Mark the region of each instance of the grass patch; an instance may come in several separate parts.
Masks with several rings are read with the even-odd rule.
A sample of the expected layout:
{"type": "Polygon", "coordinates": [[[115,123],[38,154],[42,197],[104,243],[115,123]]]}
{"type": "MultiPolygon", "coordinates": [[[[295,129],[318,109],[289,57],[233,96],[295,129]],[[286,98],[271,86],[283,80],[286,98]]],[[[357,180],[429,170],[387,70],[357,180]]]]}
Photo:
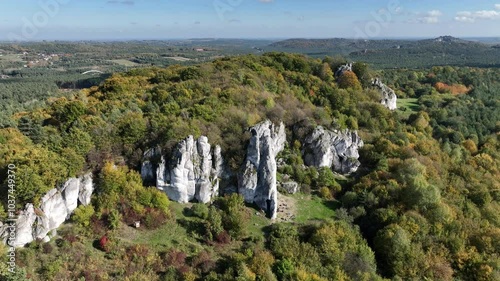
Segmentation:
{"type": "Polygon", "coordinates": [[[315,196],[299,194],[295,195],[296,199],[297,208],[297,212],[295,221],[299,223],[306,222],[312,220],[322,220],[326,219],[331,218],[335,215],[335,210],[340,207],[340,203],[337,201],[328,201],[315,196]]]}
{"type": "Polygon", "coordinates": [[[182,204],[175,202],[171,202],[171,210],[175,218],[168,221],[156,229],[147,229],[142,226],[142,227],[138,229],[121,223],[119,228],[116,233],[116,237],[124,244],[143,244],[148,246],[158,252],[167,250],[174,248],[188,253],[197,252],[204,248],[192,235],[188,233],[188,230],[178,223],[177,219],[187,219],[183,214],[183,210],[190,207],[190,204],[182,204]]]}
{"type": "Polygon", "coordinates": [[[251,236],[262,236],[264,231],[263,228],[271,224],[271,220],[269,218],[265,217],[265,214],[253,208],[250,208],[249,210],[251,214],[250,221],[250,223],[247,229],[248,231],[248,235],[251,236]]]}
{"type": "Polygon", "coordinates": [[[177,61],[183,62],[190,61],[191,59],[183,57],[175,56],[177,57],[163,57],[163,58],[172,60],[177,61]]]}
{"type": "Polygon", "coordinates": [[[407,110],[405,111],[410,111],[415,112],[419,111],[420,107],[418,103],[418,99],[416,98],[409,98],[405,99],[398,99],[397,103],[397,107],[401,109],[401,108],[405,108],[407,110]]]}
{"type": "Polygon", "coordinates": [[[419,112],[420,108],[417,98],[408,98],[406,99],[398,99],[397,102],[397,109],[398,107],[400,113],[406,117],[407,117],[413,113],[419,112]]]}
{"type": "Polygon", "coordinates": [[[10,62],[22,62],[23,60],[20,55],[16,54],[2,54],[4,55],[0,57],[0,60],[10,62]]]}
{"type": "Polygon", "coordinates": [[[112,60],[110,61],[119,65],[130,67],[131,67],[135,66],[140,65],[136,63],[126,59],[114,59],[116,60],[112,60]]]}

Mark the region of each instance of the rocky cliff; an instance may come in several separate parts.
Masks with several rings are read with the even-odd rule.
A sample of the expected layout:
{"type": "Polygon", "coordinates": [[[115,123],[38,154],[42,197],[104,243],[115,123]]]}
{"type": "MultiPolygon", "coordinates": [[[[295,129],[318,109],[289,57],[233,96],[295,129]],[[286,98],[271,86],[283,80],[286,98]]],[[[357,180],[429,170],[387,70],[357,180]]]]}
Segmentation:
{"type": "Polygon", "coordinates": [[[212,149],[207,137],[203,136],[196,140],[192,136],[190,136],[179,143],[173,151],[167,160],[158,148],[149,150],[144,155],[144,159],[141,170],[141,176],[145,182],[149,182],[154,181],[159,189],[164,191],[171,200],[183,203],[186,203],[194,199],[204,203],[210,202],[212,198],[218,195],[219,179],[221,176],[223,163],[220,146],[216,146],[212,149]],[[154,163],[154,158],[159,159],[159,163],[154,163]]]}
{"type": "Polygon", "coordinates": [[[377,79],[373,80],[372,85],[378,88],[380,91],[382,95],[381,104],[388,108],[388,109],[393,110],[397,109],[397,97],[394,90],[393,90],[384,84],[383,84],[381,80],[377,78],[377,79]]]}
{"type": "Polygon", "coordinates": [[[90,200],[94,189],[93,185],[92,174],[89,173],[78,178],[72,178],[67,181],[59,188],[51,189],[41,200],[40,208],[36,208],[31,204],[27,204],[24,210],[21,211],[16,222],[15,233],[11,239],[9,239],[11,231],[10,227],[6,224],[0,225],[0,236],[3,241],[14,247],[21,247],[37,239],[45,241],[50,240],[50,232],[57,229],[61,224],[65,222],[77,207],[79,202],[84,205],[90,204],[90,200]]]}
{"type": "MultiPolygon", "coordinates": [[[[190,136],[178,144],[168,156],[158,148],[148,150],[144,155],[141,171],[141,175],[144,182],[153,183],[167,194],[170,199],[182,203],[186,203],[195,199],[200,202],[207,203],[218,195],[219,183],[220,179],[229,179],[230,175],[224,172],[220,146],[211,147],[207,138],[203,136],[196,140],[190,136]]],[[[284,148],[286,141],[285,127],[283,123],[276,125],[267,120],[249,129],[251,136],[247,149],[245,161],[237,175],[238,183],[237,192],[241,194],[247,203],[255,203],[260,209],[265,210],[269,218],[275,218],[278,204],[277,199],[277,168],[276,157],[284,148]]],[[[318,167],[329,167],[340,173],[347,174],[356,171],[360,164],[358,150],[364,144],[357,133],[348,130],[342,131],[331,131],[318,126],[306,139],[302,149],[304,160],[306,165],[318,167]]],[[[298,184],[290,180],[281,183],[281,187],[289,193],[296,193],[299,188],[298,184]]]]}
{"type": "Polygon", "coordinates": [[[302,151],[304,162],[307,166],[321,167],[329,167],[339,173],[348,174],[356,171],[360,165],[358,149],[363,146],[363,142],[356,132],[347,130],[341,131],[324,129],[323,127],[319,126],[305,140],[302,151]]]}
{"type": "Polygon", "coordinates": [[[276,127],[272,122],[268,120],[257,125],[250,129],[252,136],[248,145],[246,158],[241,171],[238,177],[238,192],[243,195],[246,202],[252,203],[256,203],[259,208],[266,211],[267,215],[272,218],[276,218],[277,200],[277,191],[276,174],[277,170],[276,159],[277,154],[284,149],[286,138],[285,128],[283,123],[276,127]]]}

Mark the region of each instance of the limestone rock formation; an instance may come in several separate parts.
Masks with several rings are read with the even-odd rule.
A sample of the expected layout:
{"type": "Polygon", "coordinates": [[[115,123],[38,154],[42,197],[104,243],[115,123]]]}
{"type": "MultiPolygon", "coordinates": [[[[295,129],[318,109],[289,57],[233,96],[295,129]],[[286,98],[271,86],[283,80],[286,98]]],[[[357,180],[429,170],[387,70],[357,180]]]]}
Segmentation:
{"type": "Polygon", "coordinates": [[[293,194],[297,193],[300,189],[300,187],[298,183],[293,181],[289,181],[285,182],[279,183],[280,187],[289,194],[293,194]]]}
{"type": "Polygon", "coordinates": [[[157,188],[164,191],[170,199],[182,203],[186,203],[195,199],[203,203],[208,203],[218,194],[219,180],[223,171],[223,163],[220,146],[216,146],[213,150],[206,137],[202,135],[199,139],[194,140],[193,136],[189,136],[178,144],[167,161],[158,148],[148,150],[144,155],[144,159],[141,169],[141,176],[145,182],[155,181],[157,188]],[[155,165],[154,158],[160,158],[159,163],[155,165]]]}
{"type": "Polygon", "coordinates": [[[10,246],[17,247],[21,247],[33,241],[34,239],[34,233],[33,226],[37,218],[35,214],[34,208],[32,204],[27,204],[25,210],[20,213],[16,222],[15,240],[9,242],[10,246]]]}
{"type": "Polygon", "coordinates": [[[79,186],[78,200],[79,200],[82,205],[86,206],[90,204],[91,202],[91,197],[93,193],[94,189],[94,187],[91,172],[80,177],[79,186]]]}
{"type": "Polygon", "coordinates": [[[337,77],[337,78],[341,76],[347,71],[353,71],[353,63],[349,63],[344,65],[343,65],[338,68],[335,73],[335,77],[337,77]]]}
{"type": "MultiPolygon", "coordinates": [[[[77,207],[79,200],[82,205],[90,205],[90,200],[93,190],[92,174],[90,173],[78,178],[71,178],[64,183],[61,188],[54,188],[42,197],[40,207],[35,209],[33,204],[27,204],[25,208],[20,214],[16,222],[16,231],[15,239],[11,240],[7,240],[9,245],[16,247],[21,247],[37,239],[47,241],[50,239],[48,233],[56,229],[69,218],[72,213],[77,207]]],[[[0,232],[4,232],[1,235],[5,243],[7,234],[10,230],[6,228],[7,224],[5,224],[0,232]]]]}
{"type": "Polygon", "coordinates": [[[63,193],[67,190],[63,190],[62,192],[55,188],[48,192],[42,199],[41,209],[42,213],[41,215],[37,216],[37,222],[35,236],[38,239],[44,239],[48,234],[51,230],[55,229],[61,225],[65,221],[69,214],[66,201],[63,197],[63,193]]]}
{"type": "Polygon", "coordinates": [[[358,149],[363,146],[363,142],[356,132],[347,130],[341,131],[324,129],[323,127],[319,126],[305,140],[302,151],[304,162],[307,166],[322,167],[329,167],[339,173],[348,174],[356,171],[360,165],[358,149]]]}
{"type": "Polygon", "coordinates": [[[377,79],[373,80],[372,85],[376,87],[381,91],[382,97],[381,104],[388,108],[388,109],[393,110],[397,109],[397,97],[394,90],[393,90],[384,84],[383,84],[381,80],[377,78],[377,79]]]}
{"type": "Polygon", "coordinates": [[[252,203],[256,203],[259,208],[266,211],[267,215],[273,219],[276,217],[277,201],[277,193],[276,174],[277,170],[276,159],[277,154],[284,149],[286,138],[285,128],[283,123],[276,127],[271,121],[268,120],[257,125],[250,129],[252,136],[247,151],[246,159],[243,165],[242,170],[238,177],[238,192],[243,195],[246,202],[252,203]]]}

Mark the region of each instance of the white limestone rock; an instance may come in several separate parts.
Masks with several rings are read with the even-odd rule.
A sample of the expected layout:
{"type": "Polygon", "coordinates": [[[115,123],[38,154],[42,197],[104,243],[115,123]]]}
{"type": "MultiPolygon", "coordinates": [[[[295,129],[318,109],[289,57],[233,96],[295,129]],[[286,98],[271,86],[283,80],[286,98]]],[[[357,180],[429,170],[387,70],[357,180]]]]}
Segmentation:
{"type": "Polygon", "coordinates": [[[69,214],[66,205],[67,202],[64,199],[61,192],[56,188],[54,188],[47,193],[42,199],[41,208],[42,214],[37,217],[36,233],[35,234],[36,238],[40,239],[44,239],[50,231],[58,227],[63,223],[64,223],[69,214]]]}
{"type": "Polygon", "coordinates": [[[23,209],[17,219],[16,224],[15,238],[13,241],[9,240],[9,245],[15,247],[21,247],[25,245],[34,241],[34,231],[33,226],[37,218],[32,204],[27,204],[24,211],[23,209]]]}
{"type": "Polygon", "coordinates": [[[286,138],[285,127],[283,123],[276,127],[271,121],[268,120],[257,125],[250,129],[252,135],[247,150],[247,155],[240,174],[238,178],[238,192],[243,195],[246,202],[252,203],[256,203],[259,208],[266,211],[267,215],[273,219],[276,217],[277,203],[277,191],[276,174],[277,170],[276,159],[277,154],[284,149],[286,138]]]}
{"type": "Polygon", "coordinates": [[[78,198],[81,204],[85,206],[89,205],[91,202],[91,197],[93,193],[94,189],[93,181],[92,177],[92,173],[88,173],[79,178],[80,182],[79,189],[79,193],[78,198]]]}
{"type": "Polygon", "coordinates": [[[80,179],[76,178],[72,178],[67,181],[64,184],[61,190],[62,194],[63,195],[66,207],[68,213],[71,213],[77,208],[80,188],[80,179]]]}
{"type": "Polygon", "coordinates": [[[334,130],[334,131],[327,130],[320,126],[318,126],[311,135],[307,137],[303,145],[302,153],[303,155],[304,163],[309,166],[320,167],[328,167],[339,173],[348,174],[356,171],[360,165],[358,160],[359,156],[358,149],[363,146],[363,142],[356,132],[347,130],[341,131],[334,130]]]}
{"type": "Polygon", "coordinates": [[[68,179],[60,188],[54,188],[42,197],[40,208],[37,208],[37,212],[35,215],[35,209],[32,204],[27,204],[25,209],[20,214],[16,222],[16,239],[12,242],[3,238],[9,236],[12,231],[7,224],[0,226],[0,237],[10,245],[14,247],[21,247],[37,239],[47,242],[51,239],[48,234],[55,231],[58,227],[68,219],[71,214],[78,206],[78,201],[84,205],[90,204],[90,200],[93,190],[92,174],[89,173],[81,177],[68,179]]]}
{"type": "Polygon", "coordinates": [[[382,95],[381,104],[388,108],[390,110],[396,110],[397,108],[397,97],[394,90],[383,84],[381,80],[377,78],[377,79],[373,80],[372,85],[378,88],[380,91],[382,95]]]}
{"type": "Polygon", "coordinates": [[[353,71],[353,63],[349,63],[344,65],[343,65],[338,68],[335,73],[335,77],[340,77],[347,71],[353,71]]]}
{"type": "Polygon", "coordinates": [[[203,203],[208,203],[218,194],[219,180],[223,172],[223,162],[220,147],[216,146],[213,151],[207,137],[203,136],[194,141],[193,136],[189,136],[178,144],[167,161],[159,150],[149,150],[145,153],[141,171],[141,176],[145,182],[155,177],[157,188],[164,191],[171,200],[183,203],[186,203],[195,199],[203,203]],[[160,158],[159,163],[155,164],[152,158],[160,158]]]}

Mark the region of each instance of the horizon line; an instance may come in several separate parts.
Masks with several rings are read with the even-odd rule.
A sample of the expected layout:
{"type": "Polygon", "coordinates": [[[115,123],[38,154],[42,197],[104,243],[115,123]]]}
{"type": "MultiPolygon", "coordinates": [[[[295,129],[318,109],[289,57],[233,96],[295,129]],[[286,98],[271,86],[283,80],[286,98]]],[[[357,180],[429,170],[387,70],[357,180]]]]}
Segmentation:
{"type": "MultiPolygon", "coordinates": [[[[212,40],[212,41],[219,40],[258,40],[267,41],[300,39],[301,40],[324,40],[335,39],[358,40],[409,40],[430,39],[434,39],[451,35],[444,35],[436,37],[434,36],[429,37],[421,36],[394,36],[382,37],[364,38],[342,37],[205,37],[190,37],[168,38],[116,38],[100,39],[96,38],[78,39],[44,39],[15,41],[9,40],[0,40],[0,43],[28,43],[51,42],[102,42],[135,41],[189,41],[212,40]]],[[[500,39],[500,35],[498,36],[466,36],[460,37],[450,36],[459,39],[500,39]]]]}

